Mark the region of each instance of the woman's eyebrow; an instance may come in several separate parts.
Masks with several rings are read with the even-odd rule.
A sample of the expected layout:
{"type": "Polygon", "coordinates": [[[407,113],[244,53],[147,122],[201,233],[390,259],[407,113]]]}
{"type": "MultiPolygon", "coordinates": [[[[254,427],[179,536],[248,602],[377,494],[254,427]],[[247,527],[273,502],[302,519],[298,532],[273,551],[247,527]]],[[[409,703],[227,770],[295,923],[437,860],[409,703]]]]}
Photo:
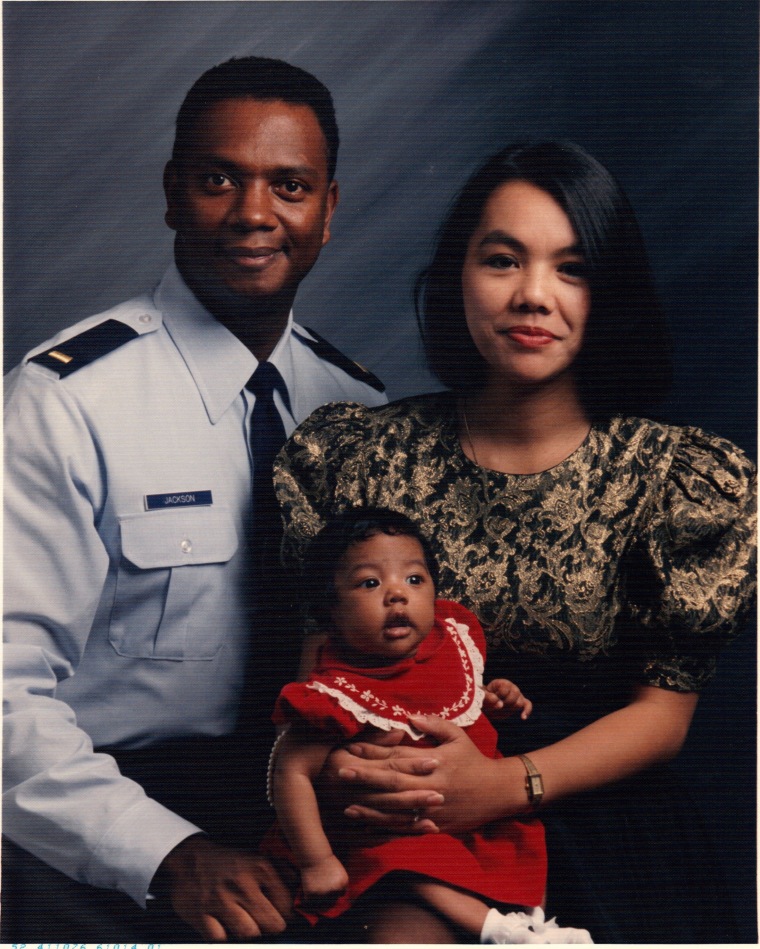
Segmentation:
{"type": "MultiPolygon", "coordinates": [[[[502,245],[510,247],[519,252],[525,253],[527,249],[524,243],[517,238],[504,231],[499,229],[495,229],[484,236],[479,243],[480,247],[491,245],[502,245]]],[[[583,256],[583,251],[577,242],[566,247],[560,248],[555,252],[553,256],[558,257],[570,255],[583,256]]]]}
{"type": "Polygon", "coordinates": [[[526,249],[525,245],[519,240],[506,232],[497,229],[490,232],[483,237],[480,242],[481,247],[494,244],[505,245],[514,248],[515,250],[524,252],[526,249]]]}

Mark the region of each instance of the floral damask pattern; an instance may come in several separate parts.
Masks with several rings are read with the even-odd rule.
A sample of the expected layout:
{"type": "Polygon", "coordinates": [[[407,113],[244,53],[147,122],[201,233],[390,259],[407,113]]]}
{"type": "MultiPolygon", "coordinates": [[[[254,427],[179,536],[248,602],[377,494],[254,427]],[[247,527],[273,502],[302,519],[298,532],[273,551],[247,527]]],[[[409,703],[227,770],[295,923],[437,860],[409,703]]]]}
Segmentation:
{"type": "Polygon", "coordinates": [[[285,556],[293,563],[329,514],[362,504],[393,508],[415,519],[430,538],[440,566],[439,596],[463,603],[479,617],[488,640],[489,656],[518,654],[596,661],[615,652],[630,629],[644,631],[651,652],[639,662],[642,682],[685,691],[699,689],[712,674],[718,649],[744,620],[754,593],[755,470],[742,452],[729,442],[694,428],[680,428],[635,418],[615,418],[608,425],[594,426],[582,447],[551,470],[531,475],[508,475],[478,467],[463,454],[457,433],[455,403],[449,393],[407,399],[375,410],[347,402],[321,408],[300,426],[278,460],[275,477],[286,523],[285,556]]]}

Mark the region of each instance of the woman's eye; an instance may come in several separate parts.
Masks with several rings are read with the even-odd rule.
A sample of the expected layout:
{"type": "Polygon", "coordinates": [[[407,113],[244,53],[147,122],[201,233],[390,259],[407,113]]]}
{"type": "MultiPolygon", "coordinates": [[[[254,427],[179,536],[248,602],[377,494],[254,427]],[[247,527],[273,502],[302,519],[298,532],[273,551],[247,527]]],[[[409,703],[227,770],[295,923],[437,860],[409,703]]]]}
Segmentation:
{"type": "Polygon", "coordinates": [[[495,269],[502,270],[509,269],[517,266],[517,262],[513,257],[502,254],[496,254],[485,259],[484,264],[488,267],[495,269]]]}
{"type": "Polygon", "coordinates": [[[560,272],[575,279],[587,279],[588,275],[588,267],[583,261],[576,261],[574,262],[567,262],[559,267],[560,272]]]}

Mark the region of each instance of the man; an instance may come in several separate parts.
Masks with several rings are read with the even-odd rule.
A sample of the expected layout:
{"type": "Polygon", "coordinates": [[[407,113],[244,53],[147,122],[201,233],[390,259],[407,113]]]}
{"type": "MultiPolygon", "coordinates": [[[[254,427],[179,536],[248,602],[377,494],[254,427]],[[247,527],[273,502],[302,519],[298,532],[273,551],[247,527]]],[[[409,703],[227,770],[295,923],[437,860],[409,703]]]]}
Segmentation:
{"type": "Polygon", "coordinates": [[[190,90],[178,114],[174,152],[164,174],[168,224],[176,233],[174,262],[156,290],[73,326],[28,355],[7,381],[5,736],[4,831],[7,837],[3,940],[145,941],[248,939],[284,930],[289,892],[273,868],[251,849],[271,817],[258,806],[264,780],[252,759],[268,736],[269,696],[287,673],[276,645],[285,642],[292,658],[299,649],[263,610],[273,579],[261,549],[271,542],[271,460],[279,442],[324,402],[349,399],[372,405],[386,401],[378,381],[291,318],[293,297],[327,241],[339,191],[334,176],[338,138],[330,92],[310,74],[280,61],[252,57],[230,61],[206,72],[190,90]],[[239,723],[241,703],[254,713],[239,723]]]}

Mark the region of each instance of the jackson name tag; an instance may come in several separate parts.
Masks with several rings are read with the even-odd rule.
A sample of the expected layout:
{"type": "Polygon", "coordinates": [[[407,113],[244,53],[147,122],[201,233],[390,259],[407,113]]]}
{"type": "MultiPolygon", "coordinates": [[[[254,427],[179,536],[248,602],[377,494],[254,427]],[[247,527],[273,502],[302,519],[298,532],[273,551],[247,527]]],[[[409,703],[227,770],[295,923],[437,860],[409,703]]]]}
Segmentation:
{"type": "Polygon", "coordinates": [[[145,496],[146,510],[152,510],[193,506],[206,506],[212,504],[212,493],[209,489],[201,491],[188,491],[149,495],[145,496]]]}

